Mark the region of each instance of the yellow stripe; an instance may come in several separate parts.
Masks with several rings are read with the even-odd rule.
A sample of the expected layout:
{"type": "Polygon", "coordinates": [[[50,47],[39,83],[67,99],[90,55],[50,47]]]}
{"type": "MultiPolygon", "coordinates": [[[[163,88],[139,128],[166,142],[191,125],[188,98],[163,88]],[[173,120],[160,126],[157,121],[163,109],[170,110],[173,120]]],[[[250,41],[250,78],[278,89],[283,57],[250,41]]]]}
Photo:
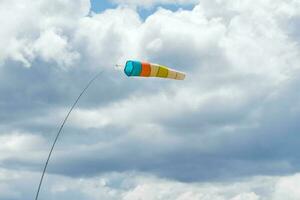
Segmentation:
{"type": "Polygon", "coordinates": [[[159,70],[157,74],[157,77],[166,78],[168,75],[168,71],[169,71],[167,67],[163,66],[159,66],[159,70]]]}
{"type": "Polygon", "coordinates": [[[168,67],[156,64],[150,64],[151,69],[150,76],[151,77],[156,77],[167,78],[179,80],[184,80],[186,75],[185,74],[181,72],[177,72],[176,70],[170,69],[168,67]]]}

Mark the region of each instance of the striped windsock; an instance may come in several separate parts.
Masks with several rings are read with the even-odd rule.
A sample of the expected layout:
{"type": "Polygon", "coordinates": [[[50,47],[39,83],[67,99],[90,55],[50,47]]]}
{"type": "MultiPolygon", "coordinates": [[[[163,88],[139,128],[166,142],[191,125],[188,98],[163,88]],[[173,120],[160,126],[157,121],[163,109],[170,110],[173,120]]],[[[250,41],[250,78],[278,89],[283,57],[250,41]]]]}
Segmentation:
{"type": "Polygon", "coordinates": [[[184,80],[186,75],[182,72],[176,71],[165,66],[144,62],[134,61],[128,60],[130,61],[127,61],[125,66],[124,71],[127,76],[131,76],[150,77],[156,77],[173,79],[178,80],[184,80]]]}

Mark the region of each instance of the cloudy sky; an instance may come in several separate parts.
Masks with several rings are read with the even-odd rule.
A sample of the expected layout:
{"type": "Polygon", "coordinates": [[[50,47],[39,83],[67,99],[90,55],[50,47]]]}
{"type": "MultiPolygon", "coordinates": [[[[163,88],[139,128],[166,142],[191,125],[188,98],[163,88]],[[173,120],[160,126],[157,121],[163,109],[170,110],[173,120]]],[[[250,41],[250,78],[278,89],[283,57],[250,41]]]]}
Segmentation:
{"type": "Polygon", "coordinates": [[[33,200],[47,154],[59,125],[73,102],[90,78],[101,70],[106,71],[89,89],[72,114],[55,149],[40,195],[40,199],[107,200],[293,200],[300,200],[300,122],[300,0],[292,0],[92,0],[1,0],[0,8],[0,200],[33,200]],[[170,66],[187,73],[186,81],[171,81],[155,79],[130,79],[112,66],[117,63],[122,64],[128,59],[146,60],[170,66]]]}

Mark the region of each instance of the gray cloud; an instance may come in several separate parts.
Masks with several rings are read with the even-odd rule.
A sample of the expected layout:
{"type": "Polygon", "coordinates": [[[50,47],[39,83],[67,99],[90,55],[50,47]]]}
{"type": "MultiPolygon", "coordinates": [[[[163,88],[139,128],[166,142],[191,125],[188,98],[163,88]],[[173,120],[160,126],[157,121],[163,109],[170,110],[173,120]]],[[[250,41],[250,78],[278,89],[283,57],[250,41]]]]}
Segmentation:
{"type": "MultiPolygon", "coordinates": [[[[105,69],[104,75],[89,89],[68,121],[49,166],[49,173],[70,180],[90,180],[103,174],[117,172],[121,174],[130,171],[150,174],[173,181],[181,181],[188,185],[192,182],[228,181],[260,175],[280,176],[298,172],[300,166],[298,161],[299,99],[297,88],[299,81],[299,49],[297,45],[297,20],[300,14],[298,3],[285,0],[271,2],[258,0],[256,5],[248,1],[239,4],[234,1],[202,1],[192,10],[180,10],[173,12],[160,8],[143,22],[134,9],[121,7],[86,16],[88,2],[80,1],[80,13],[73,13],[72,8],[62,11],[72,2],[55,2],[54,7],[47,8],[47,0],[32,7],[40,23],[31,24],[31,17],[24,12],[24,27],[18,29],[19,23],[7,26],[4,38],[16,46],[8,51],[0,51],[0,125],[0,141],[5,141],[0,154],[0,164],[4,177],[16,170],[31,174],[37,177],[55,133],[68,108],[89,79],[98,71],[105,69]],[[187,81],[180,82],[152,79],[130,79],[112,67],[116,63],[121,63],[130,58],[147,60],[168,65],[187,72],[187,81]],[[42,8],[48,10],[48,16],[38,10],[42,8]],[[59,10],[59,17],[55,17],[55,10],[59,10]]],[[[10,187],[4,184],[0,199],[20,199],[22,195],[30,196],[29,188],[21,181],[20,185],[10,187]],[[12,192],[19,187],[23,189],[18,193],[12,192]]],[[[251,188],[243,194],[221,196],[220,199],[259,199],[255,190],[251,188]]],[[[71,198],[79,185],[50,197],[71,198]]],[[[95,196],[86,196],[85,192],[78,192],[78,197],[90,199],[107,195],[110,190],[95,196]]],[[[274,194],[274,199],[279,199],[284,192],[279,188],[274,194]]],[[[14,13],[19,9],[14,3],[6,3],[2,6],[11,6],[14,13]]],[[[114,197],[108,195],[106,199],[118,199],[119,190],[114,197]]],[[[134,199],[129,193],[122,199],[134,199]]],[[[66,186],[62,185],[57,191],[63,191],[66,186]]],[[[120,190],[126,190],[139,188],[128,187],[120,190]]]]}

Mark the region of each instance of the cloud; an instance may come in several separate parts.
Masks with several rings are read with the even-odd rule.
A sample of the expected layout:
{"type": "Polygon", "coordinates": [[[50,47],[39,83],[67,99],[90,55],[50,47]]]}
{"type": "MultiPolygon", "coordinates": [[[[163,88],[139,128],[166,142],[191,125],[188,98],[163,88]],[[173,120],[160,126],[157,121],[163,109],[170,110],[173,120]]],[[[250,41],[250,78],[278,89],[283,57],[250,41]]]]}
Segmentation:
{"type": "Polygon", "coordinates": [[[59,66],[69,66],[73,64],[77,59],[78,61],[79,54],[71,51],[67,41],[66,38],[61,37],[55,30],[49,30],[45,32],[41,34],[41,35],[36,41],[33,48],[41,58],[47,62],[54,61],[56,61],[59,66]]]}
{"type": "MultiPolygon", "coordinates": [[[[292,92],[291,86],[299,81],[293,74],[298,73],[299,50],[284,28],[284,20],[281,15],[298,15],[294,12],[270,12],[269,3],[263,3],[261,12],[255,13],[256,6],[248,3],[238,5],[234,3],[211,3],[203,1],[191,11],[182,11],[172,12],[162,8],[142,22],[132,10],[120,8],[96,15],[92,18],[84,18],[83,24],[95,23],[92,27],[98,27],[96,32],[106,33],[105,28],[118,32],[120,24],[117,15],[129,16],[120,20],[132,25],[122,34],[116,34],[121,45],[119,49],[129,47],[129,52],[136,52],[135,56],[183,69],[189,74],[185,83],[158,81],[149,85],[146,81],[139,81],[130,92],[130,96],[115,102],[111,102],[104,107],[76,110],[71,121],[73,126],[82,129],[92,129],[97,133],[107,133],[108,129],[123,130],[123,137],[117,134],[115,142],[110,142],[106,149],[86,147],[84,151],[91,154],[89,161],[94,160],[87,165],[73,157],[70,165],[80,164],[82,170],[90,167],[90,172],[96,172],[96,166],[104,163],[106,167],[98,169],[105,172],[109,167],[120,171],[135,168],[142,171],[149,171],[164,177],[175,178],[186,181],[196,181],[213,178],[221,179],[238,176],[248,176],[254,174],[270,174],[285,173],[297,171],[298,165],[283,152],[291,152],[285,134],[293,138],[298,138],[292,133],[299,128],[292,119],[299,114],[281,110],[284,106],[293,107],[299,97],[292,92]],[[103,151],[111,156],[104,159],[95,160],[94,156],[103,151]],[[215,13],[216,4],[225,9],[215,13]],[[133,152],[139,152],[135,159],[131,159],[133,152]],[[200,169],[189,174],[189,168],[200,169]],[[283,126],[275,128],[273,124],[285,124],[283,126]],[[279,145],[282,140],[286,141],[284,146],[279,145]],[[202,171],[210,167],[211,172],[202,171]],[[102,26],[95,26],[100,20],[102,26]],[[116,163],[124,159],[122,165],[116,163]],[[289,104],[284,103],[287,96],[289,104]],[[185,172],[178,176],[178,171],[185,172]],[[293,127],[293,129],[287,129],[283,127],[293,127]],[[148,159],[155,157],[155,161],[148,159]],[[171,171],[168,166],[173,166],[171,171]],[[170,148],[164,148],[169,144],[170,148]],[[125,149],[121,153],[120,148],[125,149]],[[276,135],[272,140],[269,138],[276,135]]],[[[100,35],[98,39],[93,35],[84,34],[84,38],[92,37],[90,41],[99,41],[101,45],[104,40],[100,35]]],[[[277,2],[273,6],[278,9],[282,2],[277,2]]],[[[104,145],[102,140],[100,143],[95,142],[95,146],[104,145]]],[[[75,174],[84,172],[75,169],[75,174]]],[[[60,166],[67,166],[61,162],[60,166]]]]}
{"type": "MultiPolygon", "coordinates": [[[[60,123],[72,102],[95,73],[105,68],[105,73],[89,89],[68,121],[49,166],[52,188],[44,191],[52,198],[117,199],[138,199],[147,192],[149,199],[267,199],[298,198],[298,193],[292,185],[298,180],[298,175],[285,177],[285,175],[299,172],[298,152],[299,140],[299,96],[297,92],[299,81],[299,47],[297,27],[300,11],[299,2],[290,0],[262,1],[199,1],[192,10],[171,11],[160,7],[143,21],[134,8],[121,6],[98,13],[89,13],[89,1],[45,0],[26,6],[29,2],[1,1],[0,24],[4,27],[0,34],[0,93],[0,133],[1,149],[0,158],[3,181],[12,176],[21,183],[16,185],[12,179],[2,186],[0,199],[19,199],[24,196],[31,196],[31,185],[25,185],[20,177],[34,177],[33,181],[38,179],[37,169],[42,168],[44,156],[60,123]],[[124,76],[121,71],[112,70],[115,63],[123,63],[128,59],[150,60],[187,72],[187,80],[182,82],[157,79],[130,79],[124,76]],[[120,175],[106,176],[118,186],[108,186],[98,192],[100,186],[108,185],[100,178],[114,172],[120,175]],[[147,175],[128,175],[128,170],[147,175]],[[253,178],[267,174],[269,178],[253,178]],[[245,179],[244,183],[235,183],[241,179],[245,179]]],[[[147,1],[146,6],[169,2],[147,1]]]]}
{"type": "Polygon", "coordinates": [[[141,24],[141,21],[138,15],[134,10],[118,8],[114,10],[108,10],[100,14],[95,14],[91,17],[86,17],[81,19],[75,36],[77,45],[81,46],[83,55],[85,55],[84,59],[90,63],[87,63],[94,68],[105,67],[110,69],[118,62],[124,61],[127,57],[137,57],[136,46],[138,43],[135,36],[137,36],[137,30],[141,24]]]}
{"type": "Polygon", "coordinates": [[[11,132],[13,133],[0,134],[1,149],[0,162],[1,166],[9,166],[13,167],[18,166],[23,163],[25,168],[26,163],[31,163],[29,164],[37,163],[46,156],[46,151],[49,149],[45,149],[46,142],[42,136],[25,133],[15,132],[11,132]]]}
{"type": "MultiPolygon", "coordinates": [[[[169,180],[162,179],[148,174],[140,174],[129,172],[125,173],[111,173],[100,176],[96,176],[92,178],[72,178],[54,175],[46,176],[44,188],[41,189],[40,197],[44,199],[62,198],[83,199],[95,199],[100,198],[108,200],[120,199],[125,200],[129,199],[134,200],[141,199],[145,200],[174,199],[178,200],[189,199],[197,199],[244,200],[255,200],[280,199],[285,198],[291,200],[300,198],[299,193],[294,186],[299,180],[299,175],[297,174],[291,176],[277,177],[256,177],[246,180],[238,180],[230,182],[200,183],[190,184],[169,180]]],[[[31,199],[34,195],[34,189],[37,182],[32,180],[38,179],[39,174],[26,171],[19,171],[0,169],[0,178],[3,182],[0,185],[0,199],[14,199],[25,198],[31,199]],[[22,180],[27,179],[26,185],[22,180]]]]}
{"type": "Polygon", "coordinates": [[[1,24],[2,28],[1,35],[1,40],[0,63],[4,64],[7,59],[22,63],[25,67],[30,67],[34,59],[39,55],[48,62],[51,56],[52,60],[64,61],[60,64],[69,65],[74,56],[70,48],[66,48],[66,45],[70,45],[66,38],[71,37],[70,33],[74,32],[74,26],[76,26],[76,21],[88,13],[89,5],[89,1],[84,0],[72,1],[62,0],[64,1],[55,1],[51,3],[45,0],[37,2],[22,1],[21,3],[17,1],[5,1],[7,0],[1,2],[1,24]],[[50,30],[60,30],[60,34],[51,33],[50,30]],[[51,46],[44,44],[43,40],[51,41],[51,46]],[[28,3],[30,3],[31,7],[27,7],[28,3]],[[56,54],[53,53],[55,48],[56,54]],[[76,5],[76,9],[74,9],[74,5],[76,5]]]}
{"type": "Polygon", "coordinates": [[[277,183],[274,188],[274,194],[272,195],[272,199],[277,200],[277,199],[286,198],[292,200],[298,199],[300,196],[299,190],[295,189],[297,188],[295,187],[299,178],[299,175],[295,175],[293,178],[289,178],[285,177],[280,179],[277,183]]]}

